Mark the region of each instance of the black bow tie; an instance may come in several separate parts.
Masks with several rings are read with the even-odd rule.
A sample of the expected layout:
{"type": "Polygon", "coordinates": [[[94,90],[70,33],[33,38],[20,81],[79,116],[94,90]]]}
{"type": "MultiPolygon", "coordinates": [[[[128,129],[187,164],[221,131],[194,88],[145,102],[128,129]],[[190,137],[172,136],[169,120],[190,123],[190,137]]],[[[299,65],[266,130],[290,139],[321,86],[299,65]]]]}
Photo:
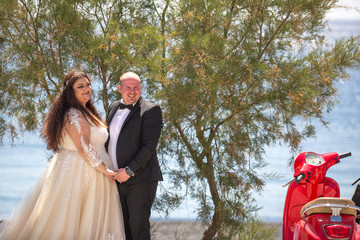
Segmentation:
{"type": "Polygon", "coordinates": [[[129,108],[127,109],[132,110],[133,106],[132,104],[127,105],[122,103],[121,102],[119,106],[121,110],[122,109],[129,108]]]}

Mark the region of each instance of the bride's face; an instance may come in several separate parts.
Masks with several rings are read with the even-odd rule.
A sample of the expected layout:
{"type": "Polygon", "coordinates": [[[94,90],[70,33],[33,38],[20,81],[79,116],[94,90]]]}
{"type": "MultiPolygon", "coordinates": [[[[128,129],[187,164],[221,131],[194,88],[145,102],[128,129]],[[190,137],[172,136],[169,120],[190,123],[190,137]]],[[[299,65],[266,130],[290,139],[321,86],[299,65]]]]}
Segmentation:
{"type": "Polygon", "coordinates": [[[91,99],[92,89],[90,82],[87,78],[83,77],[78,79],[77,79],[73,85],[73,89],[75,96],[75,97],[80,104],[84,107],[85,107],[86,103],[91,99]]]}

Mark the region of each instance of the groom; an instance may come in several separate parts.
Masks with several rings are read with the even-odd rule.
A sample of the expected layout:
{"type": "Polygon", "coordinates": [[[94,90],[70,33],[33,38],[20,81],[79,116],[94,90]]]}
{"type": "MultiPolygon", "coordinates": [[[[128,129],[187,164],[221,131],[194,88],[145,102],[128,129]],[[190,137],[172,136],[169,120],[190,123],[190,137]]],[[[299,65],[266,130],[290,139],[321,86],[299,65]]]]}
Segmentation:
{"type": "Polygon", "coordinates": [[[118,181],[118,187],[123,213],[126,237],[127,240],[145,240],[150,239],[150,224],[149,220],[151,212],[151,207],[155,198],[158,182],[163,180],[157,157],[156,150],[162,126],[162,114],[159,106],[147,101],[141,97],[142,86],[138,75],[132,72],[126,72],[120,78],[120,84],[118,88],[122,96],[121,100],[113,102],[110,106],[107,116],[106,122],[109,127],[109,139],[106,145],[109,155],[115,169],[119,169],[117,174],[114,178],[118,181]]]}

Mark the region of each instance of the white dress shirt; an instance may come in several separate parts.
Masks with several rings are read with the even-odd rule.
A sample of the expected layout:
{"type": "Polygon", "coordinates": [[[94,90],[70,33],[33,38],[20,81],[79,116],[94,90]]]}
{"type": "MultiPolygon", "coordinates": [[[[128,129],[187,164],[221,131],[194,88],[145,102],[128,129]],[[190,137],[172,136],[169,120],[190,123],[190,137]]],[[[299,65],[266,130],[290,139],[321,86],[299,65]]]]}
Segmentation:
{"type": "MultiPolygon", "coordinates": [[[[126,118],[130,112],[131,111],[127,108],[122,109],[118,108],[112,119],[110,123],[109,130],[110,134],[109,147],[108,145],[109,156],[115,170],[119,168],[117,162],[116,148],[119,135],[124,122],[126,118]]],[[[122,99],[120,103],[124,103],[122,99]]]]}

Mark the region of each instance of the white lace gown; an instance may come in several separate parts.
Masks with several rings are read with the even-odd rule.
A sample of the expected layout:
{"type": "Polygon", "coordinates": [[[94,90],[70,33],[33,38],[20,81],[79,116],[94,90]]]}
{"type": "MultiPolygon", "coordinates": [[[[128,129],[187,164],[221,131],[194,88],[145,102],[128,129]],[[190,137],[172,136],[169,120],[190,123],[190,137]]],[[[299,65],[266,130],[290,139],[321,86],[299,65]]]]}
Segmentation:
{"type": "Polygon", "coordinates": [[[112,166],[104,146],[108,136],[107,129],[88,124],[79,111],[71,109],[68,115],[70,122],[70,133],[65,131],[61,145],[61,150],[55,154],[44,173],[37,181],[8,219],[6,224],[0,235],[0,239],[21,239],[52,240],[59,239],[66,240],[125,239],[124,227],[120,202],[116,185],[94,168],[102,162],[111,170],[112,166]]]}

